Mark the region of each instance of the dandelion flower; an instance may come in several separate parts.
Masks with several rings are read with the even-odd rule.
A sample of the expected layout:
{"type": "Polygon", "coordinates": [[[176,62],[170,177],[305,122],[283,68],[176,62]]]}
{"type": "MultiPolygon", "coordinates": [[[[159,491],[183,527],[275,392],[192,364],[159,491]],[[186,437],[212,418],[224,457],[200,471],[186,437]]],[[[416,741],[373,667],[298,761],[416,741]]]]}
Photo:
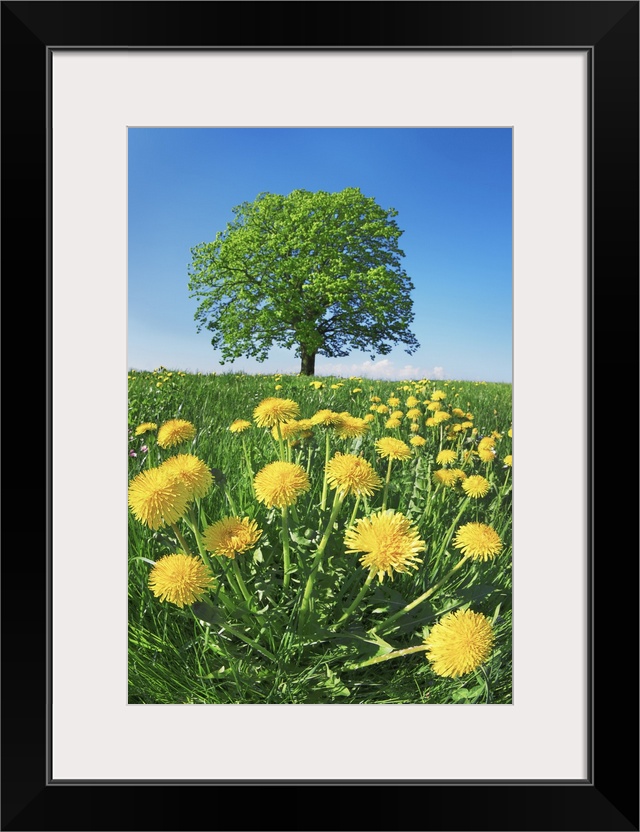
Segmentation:
{"type": "Polygon", "coordinates": [[[292,440],[302,432],[303,428],[300,427],[299,421],[292,419],[273,426],[271,431],[273,438],[277,440],[279,438],[278,433],[278,429],[280,430],[280,434],[283,439],[292,440]]]}
{"type": "Polygon", "coordinates": [[[330,409],[322,409],[312,416],[310,420],[314,425],[335,426],[341,422],[342,418],[340,414],[330,409]]]}
{"type": "Polygon", "coordinates": [[[456,452],[450,449],[446,449],[439,452],[436,458],[436,462],[441,465],[448,465],[454,462],[456,458],[456,452]]]}
{"type": "Polygon", "coordinates": [[[259,427],[272,427],[277,424],[293,418],[299,415],[299,406],[294,400],[275,397],[268,397],[260,402],[253,411],[253,417],[259,427]]]}
{"type": "Polygon", "coordinates": [[[407,418],[413,420],[420,419],[422,415],[421,411],[415,407],[408,410],[406,414],[407,418]]]}
{"type": "Polygon", "coordinates": [[[454,487],[458,481],[458,477],[453,469],[438,469],[433,472],[432,476],[432,480],[435,485],[441,485],[447,487],[454,487]]]}
{"type": "Polygon", "coordinates": [[[460,408],[452,408],[452,412],[455,416],[459,417],[463,417],[465,416],[465,412],[460,408]]]}
{"type": "Polygon", "coordinates": [[[406,406],[409,408],[415,408],[415,407],[419,402],[419,401],[415,396],[411,395],[406,400],[406,406]]]}
{"type": "Polygon", "coordinates": [[[503,547],[502,541],[496,531],[490,526],[476,522],[471,522],[464,525],[458,530],[453,543],[454,547],[460,549],[465,556],[469,556],[476,560],[486,561],[499,554],[503,547]]]}
{"type": "Polygon", "coordinates": [[[412,422],[410,426],[410,431],[417,434],[420,429],[420,426],[418,422],[412,422]]]}
{"type": "Polygon", "coordinates": [[[189,492],[184,483],[159,468],[152,468],[138,474],[129,484],[128,495],[128,503],[135,517],[152,529],[157,529],[162,526],[174,523],[186,512],[190,497],[189,492]]]}
{"type": "Polygon", "coordinates": [[[401,427],[401,422],[399,418],[395,417],[391,417],[385,421],[385,429],[395,429],[401,427]]]}
{"type": "Polygon", "coordinates": [[[422,436],[416,435],[409,440],[410,444],[416,447],[420,447],[426,445],[426,440],[422,436]]]}
{"type": "Polygon", "coordinates": [[[332,489],[337,489],[341,495],[351,494],[370,496],[383,485],[382,481],[369,462],[363,458],[354,455],[337,452],[326,466],[327,480],[332,489]]]}
{"type": "Polygon", "coordinates": [[[493,449],[495,445],[495,438],[492,436],[486,436],[479,440],[478,445],[478,450],[483,449],[493,449]]]}
{"type": "Polygon", "coordinates": [[[313,381],[308,384],[316,390],[318,390],[324,387],[323,383],[319,381],[313,381]]]}
{"type": "Polygon", "coordinates": [[[450,420],[451,416],[448,412],[444,411],[435,412],[433,417],[435,424],[440,424],[444,422],[450,420]]]}
{"type": "Polygon", "coordinates": [[[341,414],[342,418],[335,428],[337,435],[342,438],[352,438],[362,436],[369,429],[369,423],[362,418],[356,417],[346,413],[341,414]]]}
{"type": "Polygon", "coordinates": [[[435,413],[436,412],[440,411],[442,407],[441,403],[437,401],[430,401],[426,406],[428,410],[435,413]]]}
{"type": "Polygon", "coordinates": [[[364,568],[375,569],[378,579],[381,583],[386,573],[393,580],[393,572],[408,572],[409,568],[418,569],[417,564],[423,562],[418,553],[426,550],[425,543],[419,538],[419,534],[407,517],[392,510],[374,513],[368,517],[359,519],[346,533],[344,539],[347,552],[364,552],[360,560],[364,568]]]}
{"type": "Polygon", "coordinates": [[[480,475],[470,475],[462,483],[462,488],[469,497],[476,498],[482,497],[486,495],[490,489],[490,485],[489,481],[480,475]]]}
{"type": "Polygon", "coordinates": [[[437,390],[432,393],[431,398],[432,401],[436,402],[444,400],[447,396],[446,392],[439,390],[437,390]]]}
{"type": "Polygon", "coordinates": [[[159,467],[169,475],[175,477],[185,485],[189,494],[190,498],[202,498],[208,493],[213,484],[213,477],[207,465],[196,456],[189,454],[181,454],[168,459],[159,467]]]}
{"type": "Polygon", "coordinates": [[[190,440],[194,438],[196,434],[196,428],[191,422],[180,419],[174,419],[166,422],[160,426],[157,437],[158,445],[163,448],[171,447],[190,440]]]}
{"type": "Polygon", "coordinates": [[[362,388],[359,388],[357,387],[352,389],[352,393],[355,394],[362,392],[362,388]]]}
{"type": "Polygon", "coordinates": [[[365,422],[369,423],[375,420],[375,418],[372,413],[367,413],[363,418],[365,422]]]}
{"type": "Polygon", "coordinates": [[[390,410],[388,406],[384,404],[380,404],[376,406],[376,408],[377,412],[381,414],[386,414],[390,412],[390,410]]]}
{"type": "Polygon", "coordinates": [[[215,585],[215,580],[202,561],[198,558],[182,554],[171,554],[162,557],[156,562],[151,571],[149,578],[149,586],[155,596],[162,601],[168,601],[181,607],[192,604],[201,599],[209,589],[215,585]]]}
{"type": "Polygon", "coordinates": [[[495,449],[491,447],[484,447],[478,449],[478,456],[481,461],[489,463],[494,461],[496,454],[495,449]]]}
{"type": "Polygon", "coordinates": [[[512,467],[512,455],[510,454],[506,456],[505,456],[503,460],[505,466],[512,467]]]}
{"type": "Polygon", "coordinates": [[[474,670],[488,660],[494,644],[494,635],[491,623],[483,614],[467,609],[454,611],[445,615],[431,630],[423,642],[427,647],[426,656],[436,674],[445,677],[458,677],[474,670]]]}
{"type": "Polygon", "coordinates": [[[150,422],[146,422],[137,426],[135,430],[135,436],[139,436],[149,432],[157,430],[157,424],[150,422]]]}
{"type": "Polygon", "coordinates": [[[380,403],[381,401],[380,397],[376,395],[372,395],[370,398],[371,401],[375,403],[380,403]]]}
{"type": "Polygon", "coordinates": [[[432,427],[436,426],[437,422],[436,424],[434,417],[430,417],[428,418],[427,418],[425,423],[427,427],[432,427]]]}
{"type": "Polygon", "coordinates": [[[251,427],[251,422],[241,419],[235,419],[229,427],[230,432],[235,433],[239,433],[243,432],[251,427]]]}
{"type": "Polygon", "coordinates": [[[400,403],[400,399],[395,396],[392,396],[387,399],[387,403],[390,407],[397,408],[400,403]]]}
{"type": "Polygon", "coordinates": [[[254,479],[254,486],[257,499],[268,507],[276,507],[283,508],[294,504],[300,495],[310,489],[310,481],[305,471],[300,465],[284,461],[277,461],[267,465],[257,473],[254,479]]]}
{"type": "Polygon", "coordinates": [[[241,553],[254,546],[262,535],[262,530],[259,529],[255,520],[250,520],[247,516],[243,519],[236,517],[226,517],[206,527],[203,533],[203,537],[205,548],[217,555],[221,555],[233,559],[237,553],[241,553]]]}
{"type": "Polygon", "coordinates": [[[378,455],[384,458],[404,460],[411,458],[411,449],[406,443],[393,437],[384,437],[374,442],[378,455]]]}

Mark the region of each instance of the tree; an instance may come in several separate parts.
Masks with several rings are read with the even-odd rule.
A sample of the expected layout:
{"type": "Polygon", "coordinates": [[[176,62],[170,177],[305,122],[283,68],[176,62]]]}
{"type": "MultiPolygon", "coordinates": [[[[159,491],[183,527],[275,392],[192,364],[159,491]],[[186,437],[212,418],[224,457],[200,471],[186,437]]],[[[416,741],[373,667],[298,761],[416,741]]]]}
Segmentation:
{"type": "Polygon", "coordinates": [[[301,361],[301,374],[314,375],[316,354],[329,357],[346,356],[353,350],[369,351],[372,357],[388,354],[394,344],[403,343],[410,355],[420,346],[408,328],[413,320],[411,292],[413,285],[399,264],[404,254],[397,245],[402,232],[395,221],[396,209],[382,209],[373,198],[366,197],[355,187],[335,193],[296,190],[287,196],[261,192],[253,203],[245,202],[233,209],[235,219],[211,241],[191,248],[192,262],[189,268],[189,294],[200,301],[195,317],[198,332],[205,328],[212,333],[211,344],[222,352],[222,364],[245,355],[264,362],[272,345],[295,350],[301,361]]]}

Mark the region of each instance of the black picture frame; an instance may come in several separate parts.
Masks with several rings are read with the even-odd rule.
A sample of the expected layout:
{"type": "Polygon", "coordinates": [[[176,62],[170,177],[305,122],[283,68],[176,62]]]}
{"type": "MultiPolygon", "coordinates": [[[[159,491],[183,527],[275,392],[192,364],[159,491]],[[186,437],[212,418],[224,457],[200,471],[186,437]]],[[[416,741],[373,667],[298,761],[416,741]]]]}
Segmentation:
{"type": "MultiPolygon", "coordinates": [[[[636,468],[613,455],[620,446],[636,447],[638,351],[630,346],[630,335],[637,335],[638,287],[638,136],[639,2],[482,2],[463,2],[2,2],[2,104],[3,270],[11,311],[27,294],[30,326],[42,334],[42,353],[32,367],[29,385],[11,349],[4,368],[12,421],[9,456],[22,453],[7,479],[16,509],[4,523],[18,529],[2,561],[3,626],[2,631],[2,830],[265,830],[638,830],[638,548],[632,520],[637,517],[636,468]],[[589,771],[586,781],[457,781],[435,783],[390,781],[337,780],[236,782],[97,782],[57,783],[49,779],[50,644],[51,498],[51,240],[49,144],[51,50],[61,47],[95,49],[129,48],[464,49],[472,48],[525,50],[584,49],[589,53],[591,108],[589,210],[591,232],[589,272],[589,483],[590,698],[589,771]],[[24,516],[47,518],[37,545],[24,516]],[[27,509],[36,479],[44,484],[42,500],[27,509]],[[13,442],[17,423],[22,440],[13,442]]],[[[585,487],[571,480],[570,460],[561,465],[568,487],[585,487]]],[[[460,753],[481,755],[481,749],[460,749],[460,753]]]]}

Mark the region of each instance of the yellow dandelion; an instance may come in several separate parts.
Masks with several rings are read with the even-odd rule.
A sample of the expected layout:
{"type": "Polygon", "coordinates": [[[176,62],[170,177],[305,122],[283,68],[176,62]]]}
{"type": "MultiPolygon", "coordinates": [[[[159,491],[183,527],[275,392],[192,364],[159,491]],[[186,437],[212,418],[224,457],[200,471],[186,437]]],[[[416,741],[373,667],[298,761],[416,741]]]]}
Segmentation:
{"type": "Polygon", "coordinates": [[[428,410],[435,413],[436,412],[440,411],[442,407],[441,403],[437,401],[431,401],[426,404],[427,410],[428,410]]]}
{"type": "Polygon", "coordinates": [[[231,559],[235,558],[236,554],[241,553],[255,546],[262,534],[262,530],[258,528],[257,522],[248,518],[232,517],[227,517],[207,526],[203,532],[204,547],[218,556],[225,556],[231,559]]]}
{"type": "Polygon", "coordinates": [[[335,426],[341,422],[342,418],[340,414],[330,409],[322,409],[312,416],[310,420],[313,425],[331,426],[335,426]]]}
{"type": "Polygon", "coordinates": [[[421,411],[417,408],[412,408],[407,411],[406,415],[409,419],[413,420],[420,419],[422,415],[421,411]]]}
{"type": "Polygon", "coordinates": [[[410,426],[410,431],[417,434],[420,429],[420,426],[418,422],[412,422],[410,426]]]}
{"type": "Polygon", "coordinates": [[[374,403],[379,403],[381,402],[381,398],[380,397],[376,395],[372,395],[370,398],[370,400],[374,403]]]}
{"type": "Polygon", "coordinates": [[[503,460],[505,466],[512,467],[512,455],[510,454],[506,456],[505,456],[503,460]]]}
{"type": "Polygon", "coordinates": [[[489,463],[489,462],[493,462],[496,457],[496,452],[494,448],[490,447],[484,447],[478,449],[478,456],[481,461],[489,463]]]}
{"type": "Polygon", "coordinates": [[[165,448],[171,447],[193,439],[196,434],[196,428],[192,423],[186,420],[178,419],[173,419],[166,422],[159,428],[157,440],[160,447],[165,448]]]}
{"type": "Polygon", "coordinates": [[[280,384],[276,384],[274,388],[276,391],[279,390],[283,389],[283,386],[280,384]]]}
{"type": "Polygon", "coordinates": [[[419,405],[419,401],[415,396],[411,395],[406,400],[406,406],[409,408],[415,408],[418,403],[419,405]]]}
{"type": "Polygon", "coordinates": [[[445,466],[450,464],[454,462],[456,458],[456,452],[449,449],[441,450],[436,457],[436,462],[441,465],[445,466]]]}
{"type": "Polygon", "coordinates": [[[400,404],[400,399],[395,396],[391,396],[387,399],[387,403],[390,407],[395,408],[400,404]]]}
{"type": "Polygon", "coordinates": [[[341,414],[342,420],[335,426],[336,434],[342,438],[353,438],[361,436],[369,430],[369,423],[362,418],[353,416],[347,413],[341,414]]]}
{"type": "Polygon", "coordinates": [[[427,646],[426,657],[430,662],[435,673],[440,676],[454,678],[471,672],[487,661],[491,653],[494,642],[494,635],[491,623],[483,614],[467,609],[454,611],[445,615],[431,630],[423,642],[427,646]]]}
{"type": "Polygon", "coordinates": [[[479,440],[478,445],[478,449],[493,449],[495,445],[495,440],[493,436],[486,436],[479,440]]]}
{"type": "Polygon", "coordinates": [[[235,419],[229,427],[229,431],[233,433],[240,433],[248,429],[252,426],[250,421],[239,419],[235,419]]]}
{"type": "Polygon", "coordinates": [[[512,428],[510,428],[507,433],[510,439],[511,437],[512,439],[513,431],[512,433],[512,428]]]}
{"type": "Polygon", "coordinates": [[[260,402],[253,411],[253,418],[259,427],[272,427],[277,424],[294,418],[299,415],[299,406],[294,400],[275,397],[268,397],[260,402]]]}
{"type": "Polygon", "coordinates": [[[376,405],[376,409],[378,413],[383,414],[387,414],[391,411],[390,410],[388,406],[384,404],[376,405]]]}
{"type": "Polygon", "coordinates": [[[441,485],[447,487],[451,487],[455,486],[459,479],[454,469],[438,469],[433,472],[432,476],[432,480],[435,485],[441,485]]]}
{"type": "Polygon", "coordinates": [[[423,562],[418,553],[426,550],[425,542],[419,538],[419,534],[407,517],[391,510],[374,513],[368,517],[359,519],[346,533],[344,539],[347,553],[363,552],[360,562],[366,568],[375,570],[378,579],[381,583],[386,573],[393,580],[393,572],[408,572],[409,568],[418,569],[417,564],[423,562]]]}
{"type": "Polygon", "coordinates": [[[477,522],[471,522],[460,527],[454,539],[453,545],[462,551],[463,555],[471,557],[475,560],[485,561],[491,559],[501,551],[503,547],[502,541],[496,531],[490,526],[477,522]]]}
{"type": "Polygon", "coordinates": [[[426,445],[426,440],[422,436],[416,435],[409,440],[410,444],[416,447],[420,447],[426,445]]]}
{"type": "Polygon", "coordinates": [[[452,409],[453,416],[454,415],[458,417],[463,417],[465,416],[465,412],[460,408],[456,408],[458,407],[452,409]]]}
{"type": "Polygon", "coordinates": [[[176,477],[186,486],[190,498],[202,498],[208,493],[213,484],[213,477],[208,466],[196,456],[189,454],[181,454],[170,458],[160,465],[160,470],[165,471],[168,475],[176,477]]]}
{"type": "Polygon", "coordinates": [[[447,393],[443,391],[439,390],[435,390],[432,394],[431,396],[431,400],[435,402],[441,401],[447,398],[447,393]]]}
{"type": "Polygon", "coordinates": [[[150,422],[146,422],[137,426],[135,430],[135,436],[139,436],[149,432],[157,430],[157,424],[150,422]]]}
{"type": "Polygon", "coordinates": [[[324,387],[323,383],[319,381],[313,381],[308,384],[316,390],[318,390],[324,387]]]}
{"type": "Polygon", "coordinates": [[[374,442],[378,455],[384,458],[403,460],[411,458],[411,449],[404,441],[391,437],[384,437],[374,442]]]}
{"type": "Polygon", "coordinates": [[[480,475],[470,475],[462,483],[462,488],[469,497],[476,498],[485,496],[490,491],[490,484],[487,479],[486,479],[480,475]]]}
{"type": "Polygon", "coordinates": [[[138,474],[131,482],[128,489],[128,503],[135,517],[141,522],[154,529],[174,523],[185,514],[190,497],[188,490],[184,483],[159,468],[152,468],[138,474]]]}
{"type": "Polygon", "coordinates": [[[355,394],[362,392],[362,388],[357,387],[352,389],[352,393],[355,394]]]}
{"type": "Polygon", "coordinates": [[[361,457],[349,454],[343,454],[338,451],[326,466],[327,481],[332,489],[337,489],[341,495],[354,494],[358,496],[370,496],[383,485],[382,481],[369,462],[361,457]]]}
{"type": "Polygon", "coordinates": [[[257,473],[254,479],[254,487],[257,499],[268,507],[276,507],[283,508],[294,504],[300,495],[310,489],[310,481],[304,469],[298,464],[282,461],[277,461],[267,465],[257,473]]]}
{"type": "Polygon", "coordinates": [[[215,580],[202,561],[198,558],[182,554],[170,554],[160,558],[152,568],[149,578],[149,586],[154,595],[162,601],[168,601],[180,607],[192,604],[201,599],[215,584],[215,580]]]}
{"type": "Polygon", "coordinates": [[[401,420],[396,417],[391,417],[385,421],[385,429],[395,429],[401,427],[401,420]]]}
{"type": "Polygon", "coordinates": [[[273,438],[277,440],[279,438],[278,429],[283,439],[291,440],[296,438],[305,429],[300,426],[300,422],[294,419],[292,419],[280,423],[272,427],[271,432],[273,438]]]}
{"type": "Polygon", "coordinates": [[[435,413],[433,417],[435,424],[440,424],[444,422],[449,420],[452,416],[447,412],[443,411],[439,411],[435,413]]]}
{"type": "Polygon", "coordinates": [[[367,413],[363,418],[365,422],[370,423],[374,421],[375,417],[371,413],[367,413]]]}

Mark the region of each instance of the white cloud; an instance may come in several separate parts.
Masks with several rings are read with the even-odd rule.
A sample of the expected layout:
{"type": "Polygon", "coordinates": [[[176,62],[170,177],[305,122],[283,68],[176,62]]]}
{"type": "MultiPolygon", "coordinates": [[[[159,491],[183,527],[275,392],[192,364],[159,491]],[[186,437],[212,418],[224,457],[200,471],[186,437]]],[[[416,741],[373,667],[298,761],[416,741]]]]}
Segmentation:
{"type": "Polygon", "coordinates": [[[442,380],[445,378],[444,373],[444,367],[434,367],[431,372],[430,378],[437,380],[442,380]]]}
{"type": "MultiPolygon", "coordinates": [[[[374,379],[397,380],[419,379],[432,377],[422,368],[407,364],[398,368],[393,361],[387,358],[383,358],[375,361],[366,361],[358,363],[334,362],[325,362],[319,371],[318,375],[331,375],[343,377],[357,376],[374,379]]],[[[443,368],[435,368],[441,371],[443,368]]]]}

